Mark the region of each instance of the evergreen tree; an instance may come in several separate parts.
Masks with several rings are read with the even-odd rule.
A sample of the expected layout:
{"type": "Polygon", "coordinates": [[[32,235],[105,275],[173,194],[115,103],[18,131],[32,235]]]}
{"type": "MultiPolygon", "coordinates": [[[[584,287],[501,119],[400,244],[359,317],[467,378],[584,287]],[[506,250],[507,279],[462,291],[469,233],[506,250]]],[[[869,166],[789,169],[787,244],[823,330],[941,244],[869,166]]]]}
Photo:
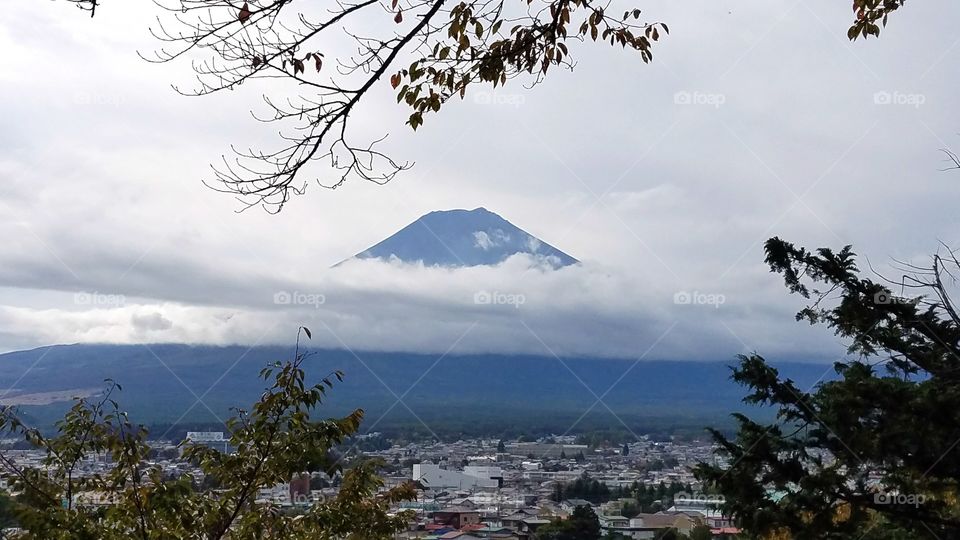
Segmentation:
{"type": "Polygon", "coordinates": [[[713,536],[711,532],[710,527],[705,525],[698,525],[692,529],[688,535],[689,540],[712,540],[713,536]]]}
{"type": "Polygon", "coordinates": [[[551,496],[551,500],[558,503],[564,500],[565,498],[564,484],[560,482],[557,482],[554,487],[553,492],[551,496]]]}
{"type": "Polygon", "coordinates": [[[632,518],[641,513],[641,509],[638,503],[634,501],[628,501],[621,506],[619,514],[627,518],[632,518]]]}
{"type": "Polygon", "coordinates": [[[558,520],[543,526],[538,529],[535,536],[535,540],[600,540],[602,532],[598,518],[595,512],[588,506],[578,506],[567,520],[558,520]]]}
{"type": "Polygon", "coordinates": [[[812,302],[796,318],[827,326],[849,341],[852,359],[835,363],[836,378],[806,390],[784,377],[760,355],[743,356],[732,377],[750,390],[744,401],[774,407],[778,421],[766,424],[736,413],[739,429],[733,440],[714,430],[713,434],[726,465],[700,465],[696,475],[725,498],[724,510],[752,535],[784,534],[794,538],[960,538],[960,507],[959,502],[960,452],[956,451],[960,422],[960,317],[945,283],[960,267],[952,252],[934,255],[930,269],[907,268],[902,290],[926,295],[910,298],[893,293],[886,285],[861,276],[850,246],[837,251],[824,248],[812,253],[774,237],[766,243],[766,261],[774,272],[782,274],[788,289],[812,302]]]}

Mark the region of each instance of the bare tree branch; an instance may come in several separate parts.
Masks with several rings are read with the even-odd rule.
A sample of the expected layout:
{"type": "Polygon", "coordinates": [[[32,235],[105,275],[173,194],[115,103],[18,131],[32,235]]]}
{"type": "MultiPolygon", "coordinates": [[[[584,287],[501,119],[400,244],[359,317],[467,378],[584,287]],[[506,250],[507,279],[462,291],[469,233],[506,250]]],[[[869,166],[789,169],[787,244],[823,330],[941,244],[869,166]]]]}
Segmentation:
{"type": "MultiPolygon", "coordinates": [[[[161,43],[159,49],[142,57],[151,62],[190,62],[196,77],[191,87],[173,86],[181,95],[202,96],[235,89],[246,83],[270,81],[269,93],[263,96],[264,110],[253,114],[258,121],[277,125],[279,145],[271,149],[233,147],[233,156],[222,156],[205,183],[213,189],[237,196],[244,208],[259,205],[269,212],[278,212],[293,195],[303,194],[311,178],[324,187],[334,189],[355,178],[384,185],[412,164],[394,159],[379,149],[386,135],[359,142],[350,127],[364,97],[381,81],[397,91],[397,101],[412,109],[406,123],[415,130],[422,125],[425,115],[438,111],[456,95],[463,99],[470,85],[500,86],[524,76],[530,86],[542,81],[551,66],[573,69],[571,50],[575,42],[603,41],[639,52],[644,63],[652,60],[651,45],[669,31],[665,25],[641,23],[639,9],[627,9],[621,17],[610,16],[612,0],[406,0],[339,0],[327,9],[286,0],[154,0],[160,13],[151,32],[161,43]]],[[[92,11],[100,0],[69,0],[92,11]]]]}

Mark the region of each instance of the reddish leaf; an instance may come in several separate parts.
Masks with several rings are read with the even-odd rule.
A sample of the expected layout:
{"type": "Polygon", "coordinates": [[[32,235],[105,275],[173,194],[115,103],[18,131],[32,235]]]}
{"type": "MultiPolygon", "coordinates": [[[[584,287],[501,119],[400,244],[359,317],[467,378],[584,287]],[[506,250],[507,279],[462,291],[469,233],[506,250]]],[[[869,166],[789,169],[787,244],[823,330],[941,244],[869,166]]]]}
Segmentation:
{"type": "Polygon", "coordinates": [[[262,62],[260,57],[259,56],[255,56],[253,59],[253,67],[255,68],[259,66],[262,62]]]}
{"type": "Polygon", "coordinates": [[[313,56],[315,63],[315,67],[317,72],[321,71],[322,65],[322,58],[320,54],[319,54],[314,53],[313,56]]]}
{"type": "Polygon", "coordinates": [[[392,75],[390,79],[391,85],[394,89],[398,87],[401,81],[401,77],[399,73],[392,75]]]}
{"type": "Polygon", "coordinates": [[[395,22],[397,23],[401,23],[402,21],[402,12],[398,11],[394,19],[395,22]]]}
{"type": "Polygon", "coordinates": [[[398,0],[392,0],[392,8],[395,10],[398,4],[398,0]]]}
{"type": "Polygon", "coordinates": [[[246,23],[251,16],[251,12],[247,2],[245,2],[239,11],[238,18],[241,23],[246,23]]]}

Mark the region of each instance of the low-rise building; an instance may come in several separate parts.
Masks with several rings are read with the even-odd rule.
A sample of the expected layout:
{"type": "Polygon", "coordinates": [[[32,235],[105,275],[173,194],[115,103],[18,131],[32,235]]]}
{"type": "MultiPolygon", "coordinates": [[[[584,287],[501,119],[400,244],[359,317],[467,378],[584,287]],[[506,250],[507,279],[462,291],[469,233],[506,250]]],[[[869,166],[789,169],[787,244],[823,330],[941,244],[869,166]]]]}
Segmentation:
{"type": "Polygon", "coordinates": [[[481,488],[498,488],[502,483],[502,473],[498,467],[469,467],[463,472],[443,469],[438,465],[430,463],[413,464],[412,479],[428,489],[454,489],[467,490],[481,488]],[[496,470],[497,477],[489,476],[496,470]],[[473,474],[467,473],[469,469],[473,474]]]}
{"type": "Polygon", "coordinates": [[[448,507],[434,513],[433,520],[435,524],[448,526],[457,529],[462,529],[468,526],[480,524],[480,512],[475,510],[461,507],[448,507]]]}

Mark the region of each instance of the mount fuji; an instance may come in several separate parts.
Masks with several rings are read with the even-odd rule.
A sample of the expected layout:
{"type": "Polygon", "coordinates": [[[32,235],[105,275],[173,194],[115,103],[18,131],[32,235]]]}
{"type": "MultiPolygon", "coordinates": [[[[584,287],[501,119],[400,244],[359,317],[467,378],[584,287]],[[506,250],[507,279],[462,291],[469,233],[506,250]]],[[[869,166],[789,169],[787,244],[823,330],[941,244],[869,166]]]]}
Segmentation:
{"type": "Polygon", "coordinates": [[[422,262],[425,266],[464,267],[500,264],[515,253],[528,254],[556,269],[578,263],[578,260],[521,229],[500,216],[481,207],[473,210],[460,209],[430,212],[379,243],[356,255],[357,259],[395,259],[410,263],[422,262]]]}

